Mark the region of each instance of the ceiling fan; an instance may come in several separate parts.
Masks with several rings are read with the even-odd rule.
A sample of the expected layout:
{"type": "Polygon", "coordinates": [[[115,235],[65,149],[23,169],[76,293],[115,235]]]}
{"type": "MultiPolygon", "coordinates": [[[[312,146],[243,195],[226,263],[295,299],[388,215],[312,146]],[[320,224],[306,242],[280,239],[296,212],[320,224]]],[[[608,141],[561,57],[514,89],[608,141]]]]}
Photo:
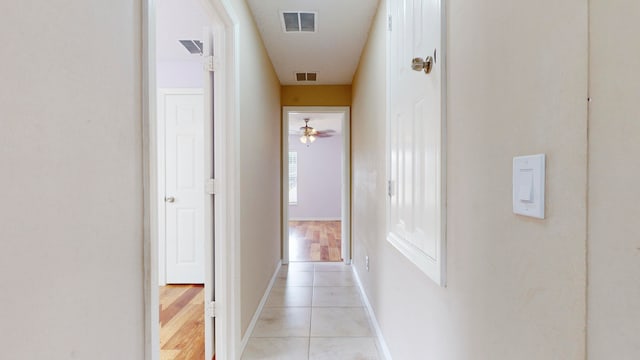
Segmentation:
{"type": "Polygon", "coordinates": [[[302,136],[300,137],[300,141],[308,146],[316,140],[316,138],[324,138],[334,136],[336,133],[336,131],[331,129],[325,130],[317,130],[310,126],[309,125],[310,118],[304,118],[305,124],[304,126],[300,128],[302,136]]]}

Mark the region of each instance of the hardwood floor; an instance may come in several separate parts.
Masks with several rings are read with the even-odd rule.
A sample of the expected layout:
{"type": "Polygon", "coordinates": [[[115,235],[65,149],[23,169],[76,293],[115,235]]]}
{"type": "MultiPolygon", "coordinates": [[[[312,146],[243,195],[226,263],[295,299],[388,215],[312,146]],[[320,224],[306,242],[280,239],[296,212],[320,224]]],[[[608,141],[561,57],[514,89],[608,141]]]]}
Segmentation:
{"type": "Polygon", "coordinates": [[[342,261],[341,252],[341,221],[289,221],[289,233],[290,261],[342,261]]]}
{"type": "Polygon", "coordinates": [[[204,294],[202,285],[167,285],[160,288],[160,360],[196,360],[204,359],[204,294]]]}

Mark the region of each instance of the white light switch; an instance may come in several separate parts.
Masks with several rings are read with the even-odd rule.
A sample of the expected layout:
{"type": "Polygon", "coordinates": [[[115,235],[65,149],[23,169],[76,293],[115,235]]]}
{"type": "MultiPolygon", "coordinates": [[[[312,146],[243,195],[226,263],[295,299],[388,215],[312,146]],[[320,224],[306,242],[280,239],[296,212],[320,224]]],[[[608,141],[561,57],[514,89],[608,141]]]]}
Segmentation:
{"type": "Polygon", "coordinates": [[[517,214],[544,219],[545,197],[545,154],[516,157],[513,160],[513,212],[517,214]]]}
{"type": "Polygon", "coordinates": [[[521,177],[519,186],[518,191],[518,200],[525,202],[531,202],[533,199],[533,176],[532,171],[522,171],[517,175],[521,177]]]}

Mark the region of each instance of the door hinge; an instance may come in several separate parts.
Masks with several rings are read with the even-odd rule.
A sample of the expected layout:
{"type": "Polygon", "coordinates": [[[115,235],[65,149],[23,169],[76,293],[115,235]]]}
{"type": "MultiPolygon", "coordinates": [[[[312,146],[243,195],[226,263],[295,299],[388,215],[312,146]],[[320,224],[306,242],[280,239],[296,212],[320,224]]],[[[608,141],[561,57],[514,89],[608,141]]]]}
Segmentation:
{"type": "Polygon", "coordinates": [[[205,71],[208,71],[213,72],[217,70],[217,61],[216,57],[212,56],[206,56],[204,59],[204,67],[205,71]]]}
{"type": "Polygon", "coordinates": [[[392,180],[388,180],[388,196],[391,197],[393,196],[394,191],[393,186],[393,182],[392,180]]]}
{"type": "Polygon", "coordinates": [[[216,303],[215,301],[211,301],[207,306],[206,311],[207,316],[213,318],[215,318],[217,314],[216,313],[216,303]]]}
{"type": "Polygon", "coordinates": [[[208,179],[205,186],[205,190],[207,194],[212,195],[216,194],[218,190],[218,184],[216,180],[217,179],[208,179]]]}
{"type": "Polygon", "coordinates": [[[392,31],[392,17],[390,14],[388,17],[388,31],[392,31]]]}

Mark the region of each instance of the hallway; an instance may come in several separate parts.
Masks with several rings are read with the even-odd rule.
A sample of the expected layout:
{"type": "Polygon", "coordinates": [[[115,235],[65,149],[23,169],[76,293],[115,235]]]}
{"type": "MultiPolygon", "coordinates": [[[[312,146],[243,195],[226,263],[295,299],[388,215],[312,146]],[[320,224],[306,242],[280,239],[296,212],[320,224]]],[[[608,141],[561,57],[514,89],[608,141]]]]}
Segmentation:
{"type": "Polygon", "coordinates": [[[294,360],[311,359],[315,360],[326,359],[371,359],[382,359],[378,352],[368,313],[363,301],[351,266],[340,263],[307,263],[301,262],[282,266],[263,310],[252,333],[242,358],[243,360],[260,359],[290,359],[294,360]]]}
{"type": "MultiPolygon", "coordinates": [[[[463,360],[615,360],[640,359],[640,189],[640,111],[637,104],[640,91],[640,0],[445,1],[403,0],[301,1],[265,0],[67,1],[62,2],[2,0],[3,40],[0,141],[1,186],[5,195],[0,217],[0,237],[4,246],[0,269],[4,273],[0,332],[3,359],[161,360],[161,352],[183,350],[181,338],[161,337],[159,324],[177,328],[171,300],[160,315],[161,254],[160,209],[185,203],[153,180],[167,171],[158,166],[158,143],[162,141],[158,88],[186,89],[206,83],[207,128],[197,133],[214,139],[202,162],[211,170],[174,179],[213,209],[214,227],[185,221],[184,235],[203,231],[216,241],[177,250],[186,262],[201,254],[217,257],[205,267],[204,303],[216,314],[205,319],[206,360],[239,360],[246,348],[245,358],[361,358],[463,360]],[[336,220],[334,216],[285,217],[285,144],[284,109],[310,107],[349,107],[349,179],[344,188],[351,206],[342,213],[342,257],[353,265],[293,264],[279,272],[289,220],[336,220]],[[183,10],[205,6],[210,32],[199,26],[172,39],[167,57],[160,57],[158,43],[171,34],[155,31],[163,23],[160,6],[170,3],[183,10]],[[544,154],[544,178],[514,167],[514,158],[544,154]],[[514,207],[529,207],[536,197],[545,218],[532,218],[513,212],[514,207]],[[325,344],[350,342],[365,346],[359,355],[340,351],[357,347],[325,344]],[[430,92],[416,100],[413,88],[430,92]],[[373,327],[368,324],[364,309],[370,310],[373,327]],[[432,122],[414,121],[430,113],[432,122]]],[[[179,150],[200,157],[198,141],[180,137],[179,150]]],[[[162,107],[188,120],[191,109],[162,107]]],[[[181,17],[171,28],[197,24],[181,17]]],[[[318,149],[324,139],[318,139],[304,151],[318,149]]]]}

